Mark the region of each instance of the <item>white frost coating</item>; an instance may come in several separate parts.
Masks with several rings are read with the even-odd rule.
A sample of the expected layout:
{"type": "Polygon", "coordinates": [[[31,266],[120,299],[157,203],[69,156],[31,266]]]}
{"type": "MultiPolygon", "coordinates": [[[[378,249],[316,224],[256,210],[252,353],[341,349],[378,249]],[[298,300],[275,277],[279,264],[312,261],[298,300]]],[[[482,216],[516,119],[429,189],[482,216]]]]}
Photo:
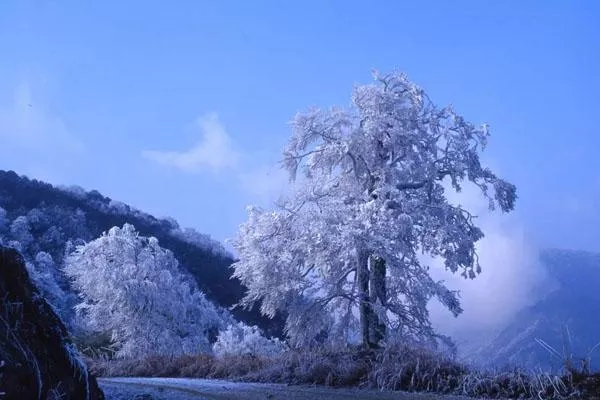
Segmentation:
{"type": "Polygon", "coordinates": [[[27,217],[23,216],[19,216],[11,223],[10,230],[13,240],[17,241],[22,245],[21,250],[25,252],[32,243],[33,243],[34,239],[31,233],[31,227],[27,217]]]}
{"type": "MultiPolygon", "coordinates": [[[[450,107],[437,108],[425,93],[402,74],[395,73],[385,76],[376,75],[376,84],[355,87],[350,109],[312,110],[299,114],[292,120],[293,134],[284,153],[284,164],[292,180],[299,174],[298,190],[280,202],[274,212],[250,207],[248,221],[242,225],[233,243],[240,260],[234,264],[235,274],[249,289],[242,303],[249,305],[261,300],[261,311],[270,317],[280,310],[288,313],[286,328],[293,345],[323,344],[344,345],[362,328],[376,319],[386,326],[387,339],[401,338],[428,339],[436,336],[429,320],[427,305],[430,299],[436,298],[455,315],[462,312],[457,293],[432,278],[420,258],[420,254],[442,259],[447,270],[460,273],[464,278],[474,278],[481,271],[474,245],[483,235],[468,210],[447,200],[447,192],[460,191],[463,183],[468,182],[476,186],[491,208],[497,207],[507,212],[513,209],[516,196],[516,188],[481,165],[479,155],[489,136],[487,126],[473,126],[450,107]],[[373,288],[372,255],[383,261],[384,287],[373,288]],[[374,292],[385,292],[384,299],[371,301],[374,292]]],[[[378,263],[378,277],[383,275],[378,263]]]]}
{"type": "Polygon", "coordinates": [[[171,235],[182,240],[187,243],[194,245],[202,249],[209,251],[215,255],[226,257],[231,257],[231,255],[220,242],[216,241],[208,235],[199,232],[192,228],[185,228],[183,229],[177,228],[170,231],[171,235]]]}
{"type": "Polygon", "coordinates": [[[126,224],[122,228],[114,227],[98,239],[79,247],[66,258],[65,271],[80,294],[82,301],[76,308],[90,331],[110,334],[119,357],[138,357],[154,354],[190,354],[211,350],[206,336],[210,329],[221,329],[225,323],[213,304],[208,301],[192,282],[180,273],[177,261],[171,252],[160,247],[157,238],[140,236],[132,225],[126,224]]]}
{"type": "Polygon", "coordinates": [[[59,286],[53,273],[57,268],[50,254],[43,252],[38,252],[34,261],[26,261],[26,267],[33,282],[40,292],[43,297],[60,317],[64,321],[68,322],[68,316],[71,310],[68,310],[67,295],[63,289],[59,286]]]}
{"type": "Polygon", "coordinates": [[[249,326],[241,322],[236,324],[228,326],[226,330],[222,331],[213,345],[213,350],[216,356],[237,355],[273,355],[282,352],[285,347],[283,343],[276,338],[272,339],[266,338],[257,326],[249,326]]]}
{"type": "Polygon", "coordinates": [[[107,208],[111,211],[109,212],[119,215],[126,215],[131,211],[129,206],[126,205],[126,204],[119,201],[111,200],[107,208]]]}
{"type": "Polygon", "coordinates": [[[8,221],[8,219],[6,210],[4,208],[0,207],[0,235],[3,235],[8,228],[9,219],[8,221]]]}
{"type": "Polygon", "coordinates": [[[77,199],[85,199],[88,193],[83,187],[76,185],[66,186],[62,185],[58,185],[57,188],[77,199]]]}
{"type": "MultiPolygon", "coordinates": [[[[98,192],[92,191],[90,192],[78,186],[73,186],[69,187],[63,186],[58,186],[57,188],[77,199],[82,200],[87,200],[88,204],[93,206],[103,212],[123,216],[131,216],[150,223],[156,223],[156,219],[150,215],[119,201],[111,200],[107,203],[102,201],[93,200],[89,197],[98,192]]],[[[169,234],[190,244],[197,246],[202,249],[209,251],[215,255],[225,257],[232,258],[231,253],[219,242],[208,235],[200,233],[192,228],[180,228],[176,220],[169,217],[161,219],[172,227],[169,229],[169,234]]],[[[1,227],[2,218],[0,213],[0,237],[2,232],[1,227]]],[[[20,241],[26,246],[26,242],[20,241]]]]}

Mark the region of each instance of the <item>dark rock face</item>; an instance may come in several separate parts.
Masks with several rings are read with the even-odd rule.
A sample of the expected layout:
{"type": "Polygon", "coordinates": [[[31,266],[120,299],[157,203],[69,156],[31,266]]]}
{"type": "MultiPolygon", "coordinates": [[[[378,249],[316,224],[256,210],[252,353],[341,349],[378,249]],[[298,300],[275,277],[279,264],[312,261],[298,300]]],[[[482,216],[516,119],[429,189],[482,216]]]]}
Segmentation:
{"type": "Polygon", "coordinates": [[[88,375],[87,369],[70,340],[65,326],[31,282],[22,258],[16,251],[0,247],[0,359],[3,365],[0,377],[0,391],[5,393],[0,399],[45,399],[103,400],[104,396],[98,386],[94,377],[88,375]]]}

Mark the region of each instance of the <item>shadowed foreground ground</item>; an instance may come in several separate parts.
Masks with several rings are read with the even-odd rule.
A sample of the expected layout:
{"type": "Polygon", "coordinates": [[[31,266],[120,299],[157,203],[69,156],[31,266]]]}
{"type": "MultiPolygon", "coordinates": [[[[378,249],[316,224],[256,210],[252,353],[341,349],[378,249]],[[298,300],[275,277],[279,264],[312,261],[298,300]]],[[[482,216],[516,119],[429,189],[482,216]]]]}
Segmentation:
{"type": "Polygon", "coordinates": [[[107,400],[132,400],[136,398],[142,400],[258,400],[262,399],[277,400],[317,400],[321,399],[338,400],[461,400],[466,398],[455,396],[442,396],[430,394],[416,394],[400,392],[384,392],[368,390],[348,389],[333,389],[320,387],[300,386],[292,386],[277,384],[244,383],[215,380],[176,378],[101,378],[98,383],[105,392],[107,400]]]}

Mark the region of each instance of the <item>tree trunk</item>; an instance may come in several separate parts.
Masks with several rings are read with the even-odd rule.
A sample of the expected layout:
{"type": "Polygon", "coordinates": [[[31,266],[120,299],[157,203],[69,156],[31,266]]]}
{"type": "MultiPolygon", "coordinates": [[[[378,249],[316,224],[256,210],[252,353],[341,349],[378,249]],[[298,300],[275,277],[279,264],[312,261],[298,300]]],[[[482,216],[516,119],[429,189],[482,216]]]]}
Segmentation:
{"type": "MultiPolygon", "coordinates": [[[[384,259],[373,254],[370,258],[370,301],[375,305],[385,306],[387,297],[386,288],[386,263],[384,259]]],[[[384,319],[371,310],[372,316],[370,339],[374,345],[379,345],[381,341],[385,338],[386,332],[386,324],[384,319]]]]}
{"type": "Polygon", "coordinates": [[[372,310],[369,293],[369,280],[370,280],[368,267],[369,261],[369,253],[363,250],[359,250],[357,262],[357,276],[360,322],[362,344],[366,347],[371,347],[370,335],[372,318],[372,310]]]}

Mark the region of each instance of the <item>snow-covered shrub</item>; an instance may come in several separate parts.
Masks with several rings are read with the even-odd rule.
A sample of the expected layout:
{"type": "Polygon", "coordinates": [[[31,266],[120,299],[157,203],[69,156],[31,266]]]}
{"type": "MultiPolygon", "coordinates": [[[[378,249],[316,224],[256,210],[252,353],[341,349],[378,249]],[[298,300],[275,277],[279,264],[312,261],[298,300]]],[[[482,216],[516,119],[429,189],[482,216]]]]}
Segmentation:
{"type": "Polygon", "coordinates": [[[34,261],[26,261],[26,267],[33,282],[40,291],[42,295],[60,317],[66,323],[70,322],[72,315],[68,302],[68,297],[64,290],[57,284],[57,277],[58,271],[50,254],[43,252],[38,252],[34,261]]]}
{"type": "Polygon", "coordinates": [[[241,322],[234,325],[231,325],[225,330],[221,332],[213,346],[214,354],[220,357],[225,356],[254,355],[272,355],[277,354],[285,350],[285,344],[276,338],[266,338],[257,326],[249,326],[241,322]]]}
{"type": "Polygon", "coordinates": [[[140,236],[132,225],[126,224],[121,228],[115,227],[96,240],[78,247],[66,258],[65,273],[71,278],[83,301],[75,307],[85,323],[84,327],[91,333],[109,335],[118,357],[135,358],[158,354],[168,355],[191,354],[210,350],[208,335],[211,330],[218,330],[225,326],[216,308],[193,283],[179,271],[178,262],[170,251],[160,247],[157,238],[140,236]]]}

